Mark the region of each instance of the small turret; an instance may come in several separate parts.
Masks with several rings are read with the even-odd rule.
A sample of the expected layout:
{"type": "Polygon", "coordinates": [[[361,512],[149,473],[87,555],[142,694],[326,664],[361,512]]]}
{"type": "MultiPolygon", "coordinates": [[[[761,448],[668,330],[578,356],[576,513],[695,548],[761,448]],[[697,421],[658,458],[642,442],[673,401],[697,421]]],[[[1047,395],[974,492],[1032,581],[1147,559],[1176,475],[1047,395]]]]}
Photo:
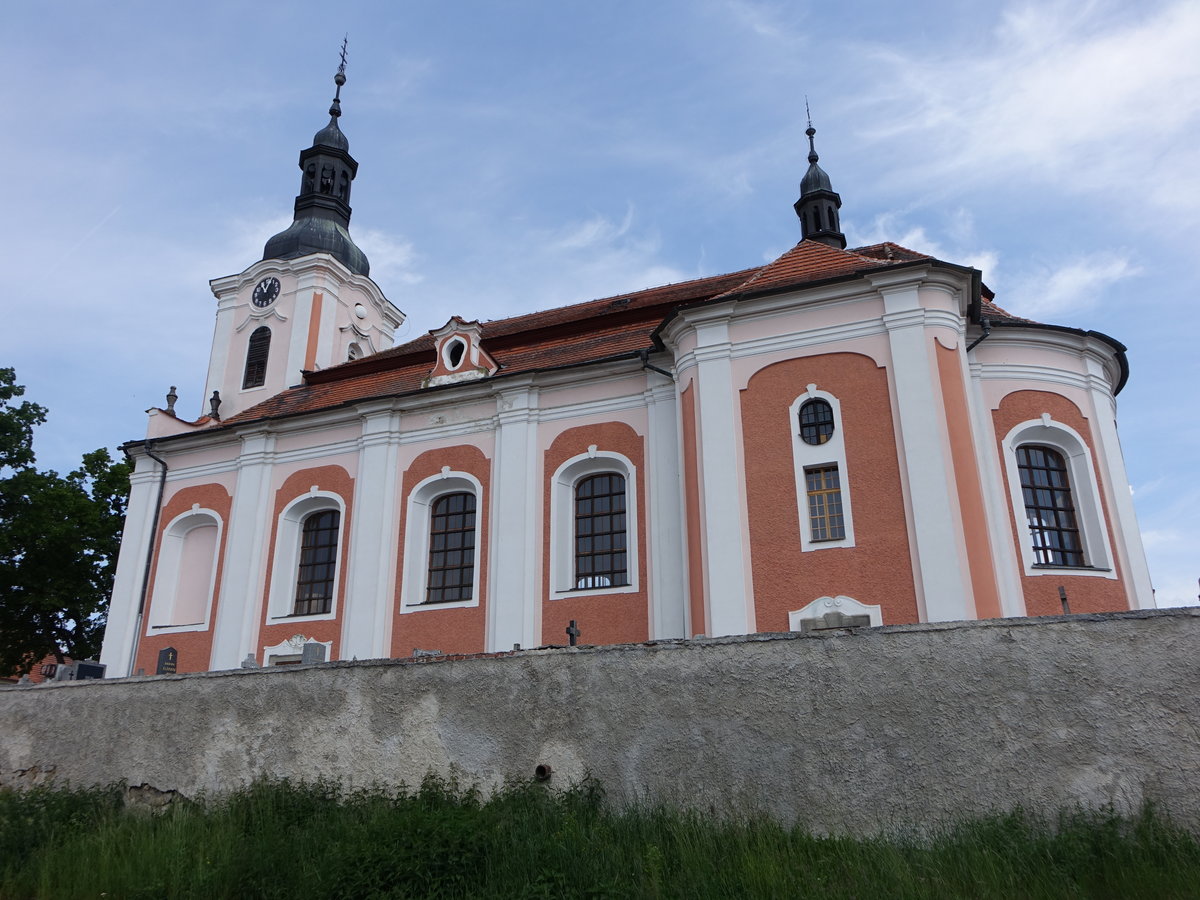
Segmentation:
{"type": "Polygon", "coordinates": [[[810,149],[808,156],[809,167],[800,184],[800,198],[793,206],[800,220],[803,239],[817,241],[839,249],[846,248],[846,238],[840,230],[839,210],[841,205],[840,195],[833,191],[829,176],[818,164],[819,157],[815,149],[814,137],[816,132],[809,117],[807,133],[810,149]]]}

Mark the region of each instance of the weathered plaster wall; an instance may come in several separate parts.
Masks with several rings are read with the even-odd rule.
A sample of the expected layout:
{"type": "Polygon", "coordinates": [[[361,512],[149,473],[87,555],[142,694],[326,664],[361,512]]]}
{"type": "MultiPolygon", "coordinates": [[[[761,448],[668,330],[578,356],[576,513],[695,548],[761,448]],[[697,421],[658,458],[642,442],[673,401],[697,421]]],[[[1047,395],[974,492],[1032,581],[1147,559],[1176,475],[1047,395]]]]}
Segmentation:
{"type": "Polygon", "coordinates": [[[1200,653],[1200,609],[888,627],[815,636],[780,635],[569,650],[527,651],[496,658],[452,659],[429,663],[394,661],[336,662],[318,666],[11,688],[0,691],[0,783],[16,785],[48,780],[81,784],[125,781],[188,794],[226,789],[256,776],[333,777],[350,784],[416,782],[430,769],[487,785],[531,777],[539,762],[553,767],[552,785],[563,785],[589,771],[620,801],[644,796],[725,810],[755,809],[820,830],[870,831],[1022,806],[1049,812],[1075,803],[1133,808],[1150,798],[1178,820],[1200,827],[1200,791],[1193,776],[1200,766],[1200,653]]]}

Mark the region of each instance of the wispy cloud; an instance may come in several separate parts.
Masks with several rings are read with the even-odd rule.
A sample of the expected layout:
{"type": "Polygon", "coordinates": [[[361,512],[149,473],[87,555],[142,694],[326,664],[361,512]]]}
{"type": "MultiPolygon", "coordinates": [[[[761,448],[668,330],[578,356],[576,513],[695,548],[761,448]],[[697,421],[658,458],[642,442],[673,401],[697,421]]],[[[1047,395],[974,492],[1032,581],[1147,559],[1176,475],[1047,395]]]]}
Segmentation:
{"type": "Polygon", "coordinates": [[[1125,256],[1106,253],[1094,253],[1027,270],[1007,289],[1005,304],[1012,311],[1035,318],[1077,313],[1095,306],[1102,301],[1106,290],[1115,283],[1139,274],[1140,269],[1125,256]]]}
{"type": "Polygon", "coordinates": [[[872,122],[865,136],[881,144],[903,134],[920,134],[923,160],[917,171],[928,184],[949,178],[963,184],[1008,177],[1020,188],[1048,184],[1074,190],[1111,192],[1115,214],[1136,217],[1137,208],[1146,202],[1200,218],[1200,167],[1194,166],[1194,142],[1186,138],[1200,123],[1200,5],[1188,0],[1130,8],[1114,2],[1020,4],[1005,12],[989,44],[944,52],[875,46],[862,48],[862,77],[873,89],[863,93],[863,120],[872,122]],[[1117,192],[1136,185],[1135,197],[1117,192]]]}

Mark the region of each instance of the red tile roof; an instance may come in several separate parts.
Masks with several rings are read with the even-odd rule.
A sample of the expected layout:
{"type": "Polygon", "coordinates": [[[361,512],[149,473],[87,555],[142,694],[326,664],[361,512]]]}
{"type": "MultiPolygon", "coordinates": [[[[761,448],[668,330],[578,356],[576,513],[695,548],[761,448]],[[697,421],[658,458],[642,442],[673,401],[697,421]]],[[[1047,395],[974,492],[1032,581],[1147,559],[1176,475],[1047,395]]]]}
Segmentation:
{"type": "MultiPolygon", "coordinates": [[[[499,375],[546,370],[630,355],[655,348],[654,332],[668,315],[681,307],[725,298],[742,297],[819,282],[932,257],[889,243],[842,251],[814,241],[802,241],[782,256],[764,266],[482,323],[480,342],[500,365],[499,375]]],[[[223,426],[332,408],[343,404],[419,391],[435,362],[433,337],[427,334],[389,350],[305,375],[305,382],[221,422],[223,426]]],[[[985,302],[991,316],[1009,315],[985,302]]]]}
{"type": "Polygon", "coordinates": [[[774,261],[761,268],[751,277],[727,294],[738,295],[782,289],[809,282],[821,281],[868,270],[931,257],[890,244],[880,244],[858,250],[842,250],[814,241],[803,241],[774,261]]]}

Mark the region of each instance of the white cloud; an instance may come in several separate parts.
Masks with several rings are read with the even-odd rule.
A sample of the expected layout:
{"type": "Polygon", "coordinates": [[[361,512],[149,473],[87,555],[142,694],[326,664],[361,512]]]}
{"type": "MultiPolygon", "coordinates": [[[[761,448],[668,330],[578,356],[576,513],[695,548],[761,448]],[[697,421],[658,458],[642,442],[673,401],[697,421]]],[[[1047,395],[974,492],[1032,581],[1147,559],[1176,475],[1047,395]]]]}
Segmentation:
{"type": "Polygon", "coordinates": [[[1096,306],[1101,302],[1108,287],[1117,282],[1139,274],[1140,269],[1124,256],[1100,252],[1075,257],[1051,266],[1041,266],[1022,274],[1006,291],[1003,305],[1011,311],[1032,318],[1060,316],[1079,312],[1096,306]]]}
{"type": "Polygon", "coordinates": [[[660,236],[652,229],[639,227],[633,206],[629,206],[620,220],[597,214],[553,227],[512,227],[496,232],[490,245],[478,251],[468,250],[452,268],[444,264],[426,271],[419,304],[401,305],[410,315],[411,328],[406,327],[405,339],[442,324],[451,313],[482,319],[495,319],[694,278],[698,272],[686,272],[662,261],[660,236]]]}
{"type": "Polygon", "coordinates": [[[371,277],[380,285],[398,284],[413,285],[423,281],[423,275],[415,269],[417,258],[414,246],[410,241],[396,237],[380,229],[354,230],[353,236],[356,243],[368,258],[371,268],[371,277]]]}
{"type": "Polygon", "coordinates": [[[862,75],[871,88],[858,102],[872,109],[861,118],[874,123],[867,136],[882,144],[900,135],[919,136],[924,181],[930,185],[949,179],[964,184],[1009,178],[1015,188],[1052,185],[1078,191],[1105,192],[1113,198],[1114,214],[1137,220],[1146,202],[1200,219],[1200,168],[1194,165],[1194,146],[1200,119],[1200,3],[1184,1],[1125,7],[1114,2],[1022,4],[1008,9],[990,42],[940,52],[867,47],[862,75]]]}
{"type": "Polygon", "coordinates": [[[724,4],[732,18],[737,24],[759,36],[775,40],[786,40],[795,44],[799,36],[782,22],[783,12],[776,6],[770,4],[748,0],[729,0],[724,4]]]}

